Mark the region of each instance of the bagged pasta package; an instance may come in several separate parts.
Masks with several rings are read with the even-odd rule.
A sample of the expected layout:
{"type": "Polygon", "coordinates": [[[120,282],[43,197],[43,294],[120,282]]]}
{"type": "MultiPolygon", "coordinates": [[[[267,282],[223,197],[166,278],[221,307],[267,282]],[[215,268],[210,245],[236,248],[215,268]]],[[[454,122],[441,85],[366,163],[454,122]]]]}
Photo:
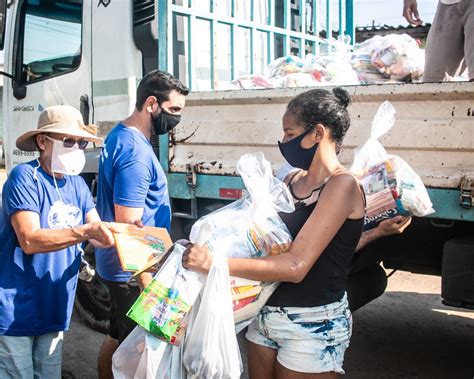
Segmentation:
{"type": "MultiPolygon", "coordinates": [[[[241,176],[248,191],[248,195],[199,219],[193,226],[189,239],[194,243],[199,236],[206,235],[205,246],[215,255],[219,255],[230,258],[254,258],[274,255],[286,252],[290,247],[292,240],[290,233],[277,212],[289,213],[294,210],[293,201],[286,185],[278,179],[273,176],[271,166],[262,153],[243,155],[237,163],[237,169],[241,176]]],[[[254,317],[276,287],[275,283],[263,283],[237,278],[231,278],[230,282],[235,320],[236,323],[247,321],[254,317]]]]}
{"type": "Polygon", "coordinates": [[[155,275],[151,282],[144,290],[127,313],[127,315],[146,330],[160,339],[166,342],[176,345],[180,344],[185,333],[187,322],[187,317],[195,300],[201,290],[203,283],[199,273],[184,269],[182,265],[182,256],[185,248],[179,244],[175,244],[174,249],[168,257],[162,267],[155,275]]]}
{"type": "Polygon", "coordinates": [[[364,229],[368,230],[376,226],[382,220],[400,215],[411,215],[421,217],[428,215],[434,212],[428,193],[421,179],[408,164],[400,157],[388,154],[378,139],[394,126],[395,120],[395,108],[387,101],[380,106],[372,123],[371,136],[364,144],[356,149],[354,155],[354,160],[351,170],[363,185],[367,202],[364,229]]]}

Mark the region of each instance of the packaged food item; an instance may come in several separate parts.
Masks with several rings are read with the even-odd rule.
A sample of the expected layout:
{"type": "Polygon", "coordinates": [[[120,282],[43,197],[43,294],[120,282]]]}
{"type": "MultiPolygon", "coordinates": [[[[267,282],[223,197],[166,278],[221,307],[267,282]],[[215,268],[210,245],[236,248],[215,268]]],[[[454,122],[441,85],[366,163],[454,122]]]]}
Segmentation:
{"type": "Polygon", "coordinates": [[[151,260],[155,260],[163,256],[167,250],[171,247],[172,242],[167,230],[165,228],[161,228],[146,226],[140,228],[135,225],[118,223],[114,223],[114,227],[117,231],[114,235],[117,251],[121,265],[123,271],[136,271],[141,269],[151,260]]]}
{"type": "MultiPolygon", "coordinates": [[[[237,164],[237,168],[244,182],[248,192],[247,196],[201,218],[193,226],[190,236],[190,241],[195,241],[198,236],[203,234],[207,236],[204,245],[215,255],[234,258],[255,258],[283,253],[289,250],[292,240],[290,233],[277,212],[292,212],[294,208],[292,198],[285,184],[273,176],[271,166],[261,153],[242,155],[237,164]]],[[[233,278],[230,284],[234,310],[234,318],[239,330],[245,327],[258,312],[270,295],[276,288],[277,284],[248,281],[244,279],[233,278]]]]}
{"type": "Polygon", "coordinates": [[[428,193],[421,179],[403,159],[397,156],[388,154],[378,139],[394,126],[395,120],[395,108],[387,101],[380,106],[372,123],[371,137],[364,144],[356,149],[354,153],[354,160],[351,170],[361,181],[366,195],[366,215],[364,225],[365,230],[375,227],[381,220],[399,215],[412,215],[420,217],[428,215],[434,212],[428,193]]]}
{"type": "Polygon", "coordinates": [[[151,282],[144,290],[127,313],[127,315],[146,330],[166,342],[176,345],[180,344],[184,335],[187,323],[187,316],[192,306],[202,287],[202,282],[200,274],[192,271],[185,270],[182,266],[182,256],[185,249],[183,246],[175,244],[174,249],[164,263],[162,267],[154,277],[151,282]]]}
{"type": "Polygon", "coordinates": [[[392,80],[401,81],[417,81],[421,79],[424,68],[424,50],[421,50],[416,40],[406,34],[391,34],[384,36],[375,36],[367,40],[360,44],[356,45],[352,59],[353,65],[359,73],[362,78],[366,77],[377,79],[373,75],[373,69],[368,62],[368,56],[373,67],[377,68],[380,73],[385,77],[392,80]]]}

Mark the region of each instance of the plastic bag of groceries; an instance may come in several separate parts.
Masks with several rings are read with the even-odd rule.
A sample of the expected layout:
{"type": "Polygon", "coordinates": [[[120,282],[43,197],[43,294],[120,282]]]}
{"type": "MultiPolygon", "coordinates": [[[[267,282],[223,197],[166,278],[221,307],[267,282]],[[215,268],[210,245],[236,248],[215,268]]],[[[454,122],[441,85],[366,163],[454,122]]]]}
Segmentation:
{"type": "Polygon", "coordinates": [[[370,63],[375,67],[387,78],[399,81],[416,81],[420,79],[423,73],[424,67],[424,50],[420,49],[416,40],[406,34],[391,34],[384,36],[376,36],[356,46],[354,50],[353,65],[363,77],[364,73],[372,76],[371,67],[365,63],[370,59],[370,63]]]}
{"type": "Polygon", "coordinates": [[[140,295],[126,315],[132,319],[139,325],[162,340],[169,343],[176,345],[180,344],[185,332],[187,321],[187,316],[202,287],[202,275],[196,272],[186,270],[182,265],[182,256],[185,248],[179,244],[175,244],[173,250],[160,269],[154,276],[151,282],[140,295]]]}
{"type": "Polygon", "coordinates": [[[420,217],[428,215],[434,212],[428,193],[421,179],[403,159],[397,156],[388,154],[378,139],[392,128],[395,122],[395,109],[387,100],[379,108],[372,122],[371,134],[368,140],[354,151],[354,160],[351,170],[361,181],[365,191],[367,203],[364,229],[369,229],[376,226],[381,220],[399,215],[412,215],[420,217]]]}
{"type": "Polygon", "coordinates": [[[229,281],[229,275],[227,259],[221,255],[215,254],[203,292],[201,302],[186,336],[183,363],[189,373],[192,377],[211,379],[230,378],[240,378],[243,368],[240,352],[234,328],[231,291],[228,285],[229,281]]]}
{"type": "Polygon", "coordinates": [[[112,365],[113,375],[115,379],[186,379],[186,373],[182,365],[182,347],[171,345],[157,338],[138,325],[120,345],[112,357],[112,365]]]}
{"type": "MultiPolygon", "coordinates": [[[[288,213],[294,211],[294,205],[290,194],[286,185],[278,179],[273,176],[271,166],[262,153],[243,155],[237,163],[237,169],[241,176],[248,191],[248,195],[224,207],[201,218],[193,225],[189,239],[194,243],[199,236],[206,235],[206,241],[205,246],[215,255],[237,258],[252,258],[278,254],[285,252],[289,249],[292,239],[288,229],[279,216],[278,212],[288,213]]],[[[246,326],[257,314],[277,285],[276,283],[263,283],[237,278],[231,278],[235,322],[239,324],[237,331],[246,326]]]]}

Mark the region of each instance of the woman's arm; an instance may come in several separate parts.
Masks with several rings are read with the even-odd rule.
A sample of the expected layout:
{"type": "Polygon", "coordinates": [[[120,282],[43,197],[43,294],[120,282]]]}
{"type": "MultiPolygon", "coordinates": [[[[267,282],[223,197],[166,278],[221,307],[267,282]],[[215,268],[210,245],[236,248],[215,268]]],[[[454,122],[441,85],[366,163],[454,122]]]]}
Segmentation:
{"type": "Polygon", "coordinates": [[[23,251],[27,254],[45,253],[60,250],[87,240],[95,240],[105,246],[110,246],[114,245],[114,239],[110,229],[110,225],[102,222],[95,222],[82,225],[73,228],[59,229],[53,229],[41,228],[39,214],[31,211],[18,211],[11,216],[11,222],[20,245],[23,251]]]}
{"type": "MultiPolygon", "coordinates": [[[[276,281],[301,282],[348,217],[356,218],[363,217],[364,209],[362,198],[358,185],[351,175],[339,175],[330,179],[320,197],[314,210],[298,234],[291,247],[289,252],[276,256],[253,259],[229,259],[229,270],[231,275],[259,281],[276,281]]],[[[197,245],[188,247],[183,257],[183,265],[187,268],[207,273],[212,263],[212,256],[207,250],[197,245]]]]}
{"type": "Polygon", "coordinates": [[[382,237],[391,235],[400,234],[410,225],[411,221],[411,217],[399,216],[393,217],[395,218],[385,220],[379,223],[378,226],[373,229],[363,232],[360,240],[357,246],[356,251],[358,251],[363,248],[370,243],[375,240],[382,237]]]}

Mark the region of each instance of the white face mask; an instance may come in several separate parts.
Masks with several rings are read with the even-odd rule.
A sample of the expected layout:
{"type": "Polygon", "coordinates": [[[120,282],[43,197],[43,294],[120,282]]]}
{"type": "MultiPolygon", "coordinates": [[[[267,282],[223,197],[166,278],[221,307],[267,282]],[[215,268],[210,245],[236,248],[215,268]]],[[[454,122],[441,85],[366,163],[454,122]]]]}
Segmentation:
{"type": "Polygon", "coordinates": [[[85,165],[86,161],[85,157],[84,150],[79,149],[77,142],[73,147],[69,148],[64,147],[63,142],[47,137],[49,140],[53,141],[53,145],[51,161],[51,169],[54,173],[58,173],[68,175],[78,175],[83,169],[85,165]]]}

